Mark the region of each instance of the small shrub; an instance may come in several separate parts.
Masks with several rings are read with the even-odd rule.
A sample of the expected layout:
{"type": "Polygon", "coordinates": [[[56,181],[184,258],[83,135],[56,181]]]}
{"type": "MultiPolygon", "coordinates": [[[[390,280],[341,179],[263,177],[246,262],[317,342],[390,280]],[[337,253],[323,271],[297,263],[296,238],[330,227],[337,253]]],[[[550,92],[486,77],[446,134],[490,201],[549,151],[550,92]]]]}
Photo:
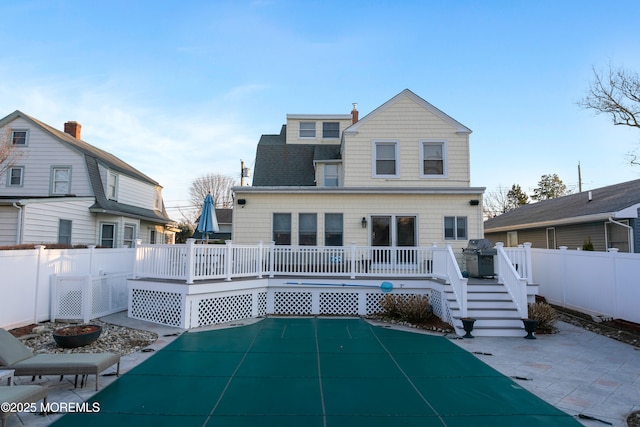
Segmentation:
{"type": "Polygon", "coordinates": [[[385,317],[397,320],[405,321],[414,324],[419,324],[427,321],[433,314],[428,296],[408,295],[394,295],[388,294],[381,299],[380,304],[383,308],[385,317]]]}
{"type": "Polygon", "coordinates": [[[542,302],[537,302],[528,305],[528,317],[538,321],[537,328],[541,330],[550,332],[554,330],[554,325],[558,317],[556,310],[550,305],[546,303],[542,302]]]}
{"type": "Polygon", "coordinates": [[[594,251],[594,246],[592,242],[590,236],[587,240],[583,242],[582,250],[587,251],[594,251]]]}

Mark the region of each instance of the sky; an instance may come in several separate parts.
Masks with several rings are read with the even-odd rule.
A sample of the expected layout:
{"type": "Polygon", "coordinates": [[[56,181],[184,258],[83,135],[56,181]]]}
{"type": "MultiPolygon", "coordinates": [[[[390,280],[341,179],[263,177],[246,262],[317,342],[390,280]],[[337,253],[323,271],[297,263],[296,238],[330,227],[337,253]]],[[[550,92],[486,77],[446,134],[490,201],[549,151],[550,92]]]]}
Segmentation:
{"type": "Polygon", "coordinates": [[[240,161],[253,170],[257,142],[262,134],[278,134],[287,114],[348,114],[357,101],[361,118],[406,88],[470,128],[471,186],[485,187],[488,194],[517,183],[530,195],[543,174],[557,174],[570,190],[578,191],[578,164],[580,164],[583,191],[640,178],[640,166],[630,166],[626,154],[640,148],[640,130],[613,125],[610,117],[579,108],[595,72],[621,67],[634,73],[640,72],[640,38],[635,15],[607,0],[465,1],[406,0],[378,1],[232,0],[3,0],[0,4],[0,118],[18,109],[62,131],[65,121],[76,120],[82,125],[82,139],[121,158],[161,184],[168,214],[177,221],[190,206],[189,187],[193,180],[210,172],[240,179],[240,161]]]}

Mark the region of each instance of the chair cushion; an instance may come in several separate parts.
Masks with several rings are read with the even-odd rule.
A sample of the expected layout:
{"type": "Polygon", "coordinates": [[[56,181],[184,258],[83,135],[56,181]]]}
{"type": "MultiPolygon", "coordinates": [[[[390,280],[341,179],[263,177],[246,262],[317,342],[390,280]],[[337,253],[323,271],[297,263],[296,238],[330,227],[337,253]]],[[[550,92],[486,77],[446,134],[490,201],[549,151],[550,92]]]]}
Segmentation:
{"type": "Polygon", "coordinates": [[[8,366],[29,358],[33,356],[33,352],[15,337],[7,331],[1,328],[0,329],[0,365],[8,366]]]}

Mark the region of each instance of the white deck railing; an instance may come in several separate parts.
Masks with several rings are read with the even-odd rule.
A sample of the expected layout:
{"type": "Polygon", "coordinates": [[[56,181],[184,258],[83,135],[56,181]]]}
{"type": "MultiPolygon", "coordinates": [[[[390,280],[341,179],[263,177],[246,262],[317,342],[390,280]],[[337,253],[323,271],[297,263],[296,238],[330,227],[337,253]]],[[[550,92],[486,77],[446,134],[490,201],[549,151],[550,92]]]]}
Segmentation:
{"type": "MultiPolygon", "coordinates": [[[[528,318],[527,291],[527,278],[523,278],[516,269],[516,265],[523,265],[524,260],[520,260],[521,264],[517,264],[511,260],[504,247],[500,241],[496,246],[497,253],[494,259],[495,272],[498,278],[498,282],[504,285],[515,305],[521,318],[528,318]]],[[[518,251],[509,251],[512,255],[517,255],[518,251]]],[[[530,267],[530,251],[527,263],[530,267]]],[[[523,270],[528,269],[525,266],[523,270]]]]}
{"type": "Polygon", "coordinates": [[[268,245],[237,245],[229,241],[224,245],[195,244],[195,240],[190,240],[184,245],[163,245],[137,244],[134,277],[179,280],[191,284],[198,280],[224,279],[228,281],[240,277],[257,277],[283,275],[309,276],[364,277],[378,276],[438,278],[448,281],[454,276],[458,282],[462,277],[450,247],[372,247],[351,245],[343,247],[299,246],[278,246],[272,243],[268,245]]]}

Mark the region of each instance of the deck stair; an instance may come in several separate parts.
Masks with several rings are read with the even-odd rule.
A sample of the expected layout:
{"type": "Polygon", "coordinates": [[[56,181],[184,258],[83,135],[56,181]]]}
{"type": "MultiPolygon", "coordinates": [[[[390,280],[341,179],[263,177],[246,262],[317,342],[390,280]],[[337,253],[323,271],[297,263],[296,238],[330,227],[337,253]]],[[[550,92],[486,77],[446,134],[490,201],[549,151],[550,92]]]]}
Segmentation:
{"type": "MultiPolygon", "coordinates": [[[[470,279],[467,285],[467,317],[476,319],[472,335],[477,336],[518,336],[522,337],[526,335],[521,318],[515,305],[505,287],[496,280],[488,279],[470,279]]],[[[463,334],[460,309],[450,286],[446,288],[446,296],[454,326],[458,332],[463,334]]],[[[534,298],[535,288],[528,289],[529,299],[534,298]]]]}

